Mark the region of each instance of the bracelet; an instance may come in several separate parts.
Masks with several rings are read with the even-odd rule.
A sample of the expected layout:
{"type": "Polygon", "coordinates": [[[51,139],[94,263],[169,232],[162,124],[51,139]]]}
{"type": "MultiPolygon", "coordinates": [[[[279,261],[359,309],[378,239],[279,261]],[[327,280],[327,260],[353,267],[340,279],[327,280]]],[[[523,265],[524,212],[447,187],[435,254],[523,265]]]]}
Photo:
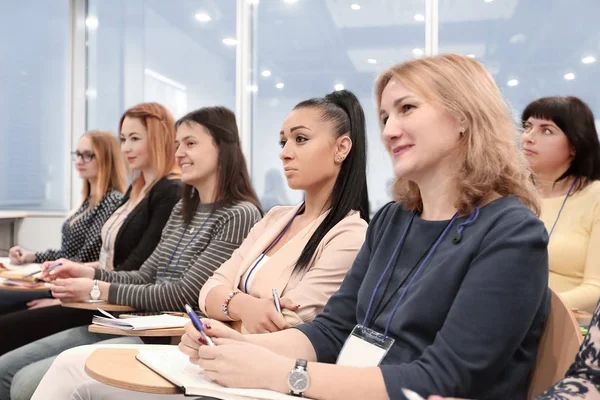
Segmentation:
{"type": "Polygon", "coordinates": [[[229,309],[228,307],[230,302],[234,296],[242,292],[239,292],[241,291],[236,289],[227,295],[224,302],[221,306],[222,311],[225,315],[228,318],[232,321],[235,321],[231,317],[229,313],[229,309]]]}

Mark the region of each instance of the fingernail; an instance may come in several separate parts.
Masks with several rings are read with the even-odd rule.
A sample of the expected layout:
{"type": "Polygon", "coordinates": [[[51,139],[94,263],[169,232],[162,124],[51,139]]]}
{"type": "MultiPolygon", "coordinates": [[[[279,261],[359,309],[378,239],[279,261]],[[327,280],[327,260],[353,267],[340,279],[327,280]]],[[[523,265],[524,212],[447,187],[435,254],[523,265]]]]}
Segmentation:
{"type": "Polygon", "coordinates": [[[205,340],[203,339],[205,338],[199,337],[198,340],[199,342],[205,345],[207,344],[205,340]]]}
{"type": "Polygon", "coordinates": [[[204,325],[206,329],[211,329],[211,327],[210,323],[205,323],[204,325]]]}

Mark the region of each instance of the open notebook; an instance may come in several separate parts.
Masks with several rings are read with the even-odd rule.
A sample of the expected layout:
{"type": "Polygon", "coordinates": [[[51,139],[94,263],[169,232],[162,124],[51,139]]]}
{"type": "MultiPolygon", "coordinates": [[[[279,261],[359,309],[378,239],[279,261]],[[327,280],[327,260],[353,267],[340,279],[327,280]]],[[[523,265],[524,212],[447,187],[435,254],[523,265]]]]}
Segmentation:
{"type": "Polygon", "coordinates": [[[39,288],[46,287],[50,290],[50,284],[43,282],[36,282],[18,279],[14,279],[2,277],[0,277],[0,285],[18,287],[30,289],[35,289],[39,288]]]}
{"type": "Polygon", "coordinates": [[[176,346],[165,346],[166,350],[141,350],[136,357],[141,362],[160,375],[182,389],[185,395],[206,396],[210,396],[225,400],[246,400],[250,399],[269,400],[294,400],[299,398],[272,391],[260,389],[248,389],[226,388],[205,378],[200,367],[190,363],[187,356],[179,351],[176,346]]]}
{"type": "Polygon", "coordinates": [[[125,330],[143,330],[154,329],[177,328],[183,328],[190,320],[186,317],[175,316],[166,314],[119,319],[99,308],[97,309],[108,317],[93,316],[92,324],[98,325],[125,330]]]}
{"type": "Polygon", "coordinates": [[[17,279],[24,275],[26,275],[37,271],[41,271],[41,264],[31,263],[32,264],[15,265],[11,264],[9,258],[5,257],[0,257],[0,272],[4,271],[2,275],[10,278],[17,279]]]}

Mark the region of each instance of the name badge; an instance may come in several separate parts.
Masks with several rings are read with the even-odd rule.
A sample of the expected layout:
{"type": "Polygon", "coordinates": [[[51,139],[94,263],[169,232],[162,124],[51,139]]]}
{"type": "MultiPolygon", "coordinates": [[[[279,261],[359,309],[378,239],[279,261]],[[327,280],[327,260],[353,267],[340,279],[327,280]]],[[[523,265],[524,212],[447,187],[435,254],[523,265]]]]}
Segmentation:
{"type": "Polygon", "coordinates": [[[384,358],[394,342],[394,338],[386,337],[382,334],[361,325],[356,325],[346,341],[338,357],[336,364],[339,365],[357,367],[375,367],[379,365],[384,358]]]}

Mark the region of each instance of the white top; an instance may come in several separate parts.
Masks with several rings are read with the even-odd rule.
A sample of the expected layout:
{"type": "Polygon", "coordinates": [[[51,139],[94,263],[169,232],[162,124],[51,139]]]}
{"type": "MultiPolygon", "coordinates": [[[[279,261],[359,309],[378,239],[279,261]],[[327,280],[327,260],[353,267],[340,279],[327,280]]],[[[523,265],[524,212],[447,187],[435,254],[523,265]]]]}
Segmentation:
{"type": "Polygon", "coordinates": [[[113,270],[114,268],[113,264],[114,250],[115,243],[118,232],[126,219],[130,212],[129,206],[130,202],[128,201],[120,207],[117,211],[115,211],[103,226],[101,231],[102,245],[99,260],[99,268],[102,269],[113,270]]]}
{"type": "Polygon", "coordinates": [[[246,285],[249,292],[255,276],[257,272],[265,263],[269,261],[270,257],[266,255],[260,255],[251,265],[251,266],[243,275],[240,281],[240,285],[239,290],[245,291],[246,285]],[[262,257],[262,258],[256,266],[256,262],[262,257]]]}

